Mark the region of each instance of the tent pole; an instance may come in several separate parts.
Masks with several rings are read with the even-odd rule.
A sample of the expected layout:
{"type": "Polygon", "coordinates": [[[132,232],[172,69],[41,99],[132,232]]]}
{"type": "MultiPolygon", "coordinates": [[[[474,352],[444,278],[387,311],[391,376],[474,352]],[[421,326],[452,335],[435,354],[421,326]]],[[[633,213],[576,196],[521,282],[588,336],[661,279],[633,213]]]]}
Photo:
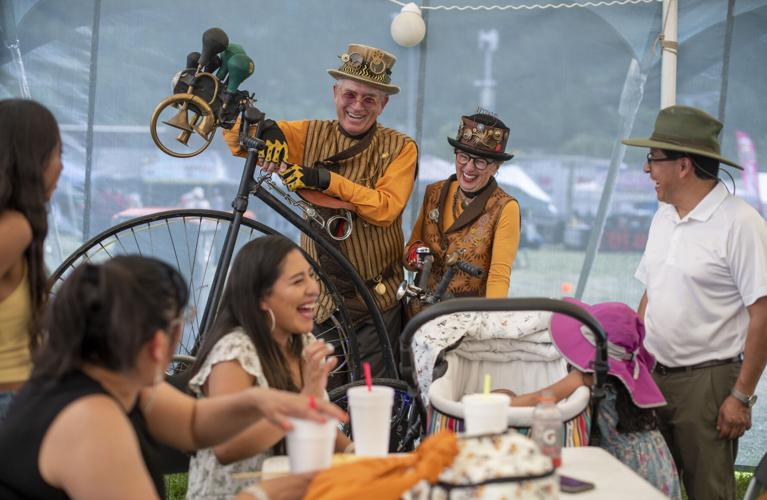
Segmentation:
{"type": "Polygon", "coordinates": [[[626,147],[619,140],[630,135],[640,105],[644,94],[644,89],[650,67],[655,59],[653,44],[654,37],[650,33],[641,61],[634,58],[630,61],[618,106],[618,113],[620,118],[618,132],[611,155],[610,163],[604,185],[598,209],[585,252],[584,259],[575,292],[575,298],[579,299],[583,298],[591,271],[598,252],[618,175],[618,170],[623,160],[626,147]]]}
{"type": "Polygon", "coordinates": [[[93,19],[91,30],[91,41],[90,60],[87,128],[85,140],[86,152],[84,194],[84,212],[82,240],[87,241],[91,235],[92,181],[94,134],[98,60],[98,53],[101,9],[101,0],[94,0],[93,19]]]}
{"type": "Polygon", "coordinates": [[[734,22],[734,8],[735,0],[729,0],[726,18],[726,29],[725,33],[723,51],[720,94],[719,101],[718,118],[720,122],[724,122],[727,97],[728,78],[734,22]]]}
{"type": "Polygon", "coordinates": [[[661,52],[662,56],[661,65],[661,96],[660,109],[676,104],[677,53],[678,30],[678,18],[677,14],[678,6],[677,0],[663,0],[662,34],[661,43],[661,52]]]}

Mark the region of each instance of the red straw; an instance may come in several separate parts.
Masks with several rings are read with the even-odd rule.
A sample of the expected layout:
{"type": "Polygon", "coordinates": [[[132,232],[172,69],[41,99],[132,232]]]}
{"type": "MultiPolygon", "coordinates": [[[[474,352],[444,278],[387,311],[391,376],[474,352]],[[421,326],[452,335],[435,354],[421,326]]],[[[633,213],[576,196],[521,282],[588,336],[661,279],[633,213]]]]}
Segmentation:
{"type": "Polygon", "coordinates": [[[370,363],[366,362],[363,362],[363,367],[364,375],[367,387],[368,387],[368,391],[371,392],[372,390],[372,381],[371,368],[370,363]]]}

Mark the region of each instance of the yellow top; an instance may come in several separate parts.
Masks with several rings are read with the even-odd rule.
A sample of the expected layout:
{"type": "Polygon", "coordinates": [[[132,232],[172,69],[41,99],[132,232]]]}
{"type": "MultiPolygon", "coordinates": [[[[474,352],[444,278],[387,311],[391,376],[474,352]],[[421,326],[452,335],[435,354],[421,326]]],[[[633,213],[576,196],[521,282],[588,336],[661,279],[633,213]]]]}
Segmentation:
{"type": "MultiPolygon", "coordinates": [[[[414,142],[408,141],[398,156],[390,164],[384,173],[378,179],[373,189],[353,182],[336,173],[331,172],[329,186],[325,193],[355,206],[356,213],[371,224],[382,226],[387,226],[393,223],[404,209],[414,184],[413,169],[417,159],[417,149],[414,142]]],[[[307,130],[309,120],[300,121],[277,121],[278,125],[290,146],[288,150],[287,162],[300,164],[303,160],[307,130]]],[[[233,154],[246,157],[246,152],[240,148],[238,135],[239,121],[231,130],[223,129],[223,136],[233,154]]]]}
{"type": "Polygon", "coordinates": [[[29,348],[29,336],[28,331],[30,324],[32,312],[32,304],[26,263],[25,262],[23,276],[21,281],[14,291],[0,303],[0,383],[20,382],[28,379],[32,366],[29,348]]]}
{"type": "MultiPolygon", "coordinates": [[[[518,202],[509,202],[504,206],[496,227],[492,248],[491,264],[488,273],[486,292],[486,298],[504,298],[508,297],[511,269],[520,241],[520,214],[518,202]]],[[[445,231],[452,226],[456,219],[454,212],[459,215],[464,211],[459,202],[458,207],[453,207],[456,192],[459,185],[455,180],[450,185],[446,199],[447,205],[442,215],[443,225],[442,230],[445,231]]],[[[410,248],[411,244],[422,239],[421,229],[424,215],[421,209],[415,222],[411,236],[405,248],[410,248]]]]}

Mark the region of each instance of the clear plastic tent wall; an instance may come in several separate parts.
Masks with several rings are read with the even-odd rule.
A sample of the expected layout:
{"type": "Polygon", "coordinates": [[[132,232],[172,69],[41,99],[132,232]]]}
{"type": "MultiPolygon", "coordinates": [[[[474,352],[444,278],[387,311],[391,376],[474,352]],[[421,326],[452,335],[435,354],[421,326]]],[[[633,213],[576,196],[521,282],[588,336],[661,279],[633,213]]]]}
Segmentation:
{"type": "MultiPolygon", "coordinates": [[[[146,0],[3,0],[0,4],[0,98],[27,96],[47,104],[61,124],[65,168],[50,209],[51,230],[46,248],[48,265],[53,269],[86,240],[133,215],[197,203],[226,211],[240,179],[244,159],[232,157],[219,134],[207,151],[191,159],[172,158],[159,151],[151,141],[148,124],[154,107],[171,93],[171,77],[184,66],[187,54],[201,49],[201,34],[210,27],[222,27],[255,60],[255,73],[240,86],[255,93],[261,111],[276,119],[334,118],[328,69],[336,67],[349,42],[378,46],[397,55],[392,80],[403,89],[389,101],[380,122],[416,137],[421,154],[419,177],[405,216],[406,235],[416,215],[425,186],[453,172],[452,152],[445,138],[456,133],[459,117],[480,107],[493,111],[510,126],[514,159],[501,169],[497,180],[520,201],[523,211],[523,244],[512,271],[510,296],[548,296],[579,295],[587,302],[619,300],[636,307],[643,290],[633,277],[656,203],[653,186],[642,170],[644,151],[621,148],[618,139],[627,135],[649,135],[660,103],[660,44],[656,41],[663,22],[661,1],[568,8],[515,8],[545,4],[543,0],[499,0],[506,10],[424,10],[428,33],[424,42],[413,48],[399,47],[390,37],[389,26],[400,7],[386,0],[257,0],[161,2],[146,0]]],[[[725,156],[737,159],[754,152],[756,164],[767,165],[767,94],[767,0],[687,0],[679,1],[677,103],[696,106],[724,119],[723,148],[725,156]]],[[[754,465],[763,451],[767,418],[754,414],[754,428],[742,442],[738,464],[754,465]]],[[[256,219],[294,238],[298,233],[268,208],[251,199],[250,209],[256,219]]],[[[731,171],[737,193],[761,209],[762,199],[752,182],[731,171]]],[[[481,1],[459,0],[460,6],[480,6],[481,1]]],[[[423,7],[436,7],[438,2],[424,1],[423,7]]]]}

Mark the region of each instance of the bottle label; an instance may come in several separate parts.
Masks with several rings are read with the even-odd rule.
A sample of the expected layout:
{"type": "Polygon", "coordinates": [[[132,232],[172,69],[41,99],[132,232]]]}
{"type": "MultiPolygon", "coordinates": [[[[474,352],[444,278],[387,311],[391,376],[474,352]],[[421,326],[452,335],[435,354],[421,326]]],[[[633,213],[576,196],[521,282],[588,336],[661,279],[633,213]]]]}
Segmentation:
{"type": "Polygon", "coordinates": [[[541,435],[541,439],[542,445],[546,445],[551,446],[557,443],[558,434],[558,430],[554,429],[545,429],[541,435]]]}

